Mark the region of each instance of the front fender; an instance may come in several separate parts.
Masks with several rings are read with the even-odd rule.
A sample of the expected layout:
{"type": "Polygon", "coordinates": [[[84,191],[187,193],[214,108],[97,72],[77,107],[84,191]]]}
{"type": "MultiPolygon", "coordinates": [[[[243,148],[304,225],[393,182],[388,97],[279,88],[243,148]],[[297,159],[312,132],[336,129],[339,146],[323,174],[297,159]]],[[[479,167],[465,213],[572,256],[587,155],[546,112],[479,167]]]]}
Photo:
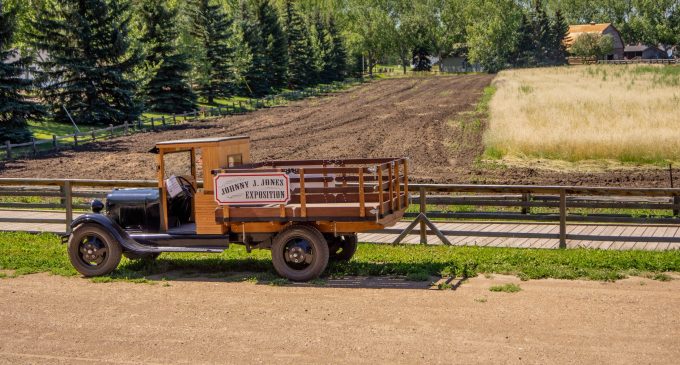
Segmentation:
{"type": "Polygon", "coordinates": [[[135,242],[123,228],[107,216],[100,214],[91,213],[78,216],[71,224],[72,231],[79,226],[83,224],[97,224],[109,232],[113,237],[123,247],[125,251],[134,251],[132,252],[146,251],[142,247],[140,251],[140,245],[135,242]]]}

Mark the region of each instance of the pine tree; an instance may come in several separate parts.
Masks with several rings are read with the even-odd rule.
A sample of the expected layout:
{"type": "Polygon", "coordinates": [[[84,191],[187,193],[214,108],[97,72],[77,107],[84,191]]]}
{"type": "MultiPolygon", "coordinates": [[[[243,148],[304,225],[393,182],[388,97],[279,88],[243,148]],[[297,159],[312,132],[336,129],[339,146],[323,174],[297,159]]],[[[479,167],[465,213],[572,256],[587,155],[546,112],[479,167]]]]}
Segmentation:
{"type": "Polygon", "coordinates": [[[59,4],[47,5],[37,10],[36,18],[32,23],[33,49],[44,51],[48,58],[39,62],[42,71],[37,81],[41,84],[42,97],[49,103],[55,119],[60,122],[68,122],[69,118],[64,107],[76,123],[93,124],[120,123],[136,119],[140,113],[139,105],[134,101],[135,84],[128,76],[139,62],[139,57],[130,50],[130,41],[128,35],[128,27],[130,19],[129,2],[122,0],[61,0],[59,4]]]}
{"type": "Polygon", "coordinates": [[[244,74],[245,88],[245,92],[250,95],[259,97],[268,94],[272,88],[270,71],[269,67],[271,63],[267,51],[267,45],[262,36],[262,31],[260,23],[255,15],[251,14],[248,4],[243,2],[241,11],[241,26],[244,40],[248,48],[251,57],[249,65],[244,74]]]}
{"type": "Polygon", "coordinates": [[[533,27],[526,14],[523,13],[518,31],[519,35],[516,48],[513,55],[511,57],[511,61],[515,67],[528,67],[536,64],[535,55],[535,43],[533,37],[533,27]]]}
{"type": "Polygon", "coordinates": [[[148,109],[159,112],[172,113],[181,113],[191,111],[196,108],[196,96],[186,80],[186,75],[191,69],[187,56],[175,50],[179,33],[176,26],[178,11],[174,9],[167,9],[165,0],[145,0],[140,7],[142,32],[141,41],[146,46],[145,57],[145,67],[151,71],[150,79],[145,84],[142,89],[145,105],[148,109]]]}
{"type": "Polygon", "coordinates": [[[534,45],[534,55],[535,63],[531,65],[542,65],[547,63],[549,50],[552,45],[551,32],[552,30],[550,20],[546,13],[545,8],[541,0],[535,0],[532,16],[532,26],[534,45]]]}
{"type": "Polygon", "coordinates": [[[549,56],[551,63],[557,65],[562,65],[566,64],[567,51],[564,41],[565,37],[568,35],[569,27],[567,21],[559,8],[555,13],[552,23],[550,39],[551,37],[551,46],[549,56]]]}
{"type": "Polygon", "coordinates": [[[429,49],[424,45],[420,45],[415,47],[412,53],[412,64],[414,65],[413,70],[416,71],[427,71],[427,72],[431,71],[432,65],[429,57],[430,53],[429,49]]]}
{"type": "Polygon", "coordinates": [[[331,81],[340,81],[344,79],[348,70],[347,59],[348,57],[344,42],[339,30],[336,25],[334,17],[331,15],[328,22],[328,31],[332,44],[332,49],[330,56],[328,68],[331,77],[331,81]]]}
{"type": "Polygon", "coordinates": [[[214,4],[209,0],[192,0],[190,32],[200,44],[203,54],[202,80],[200,94],[205,97],[210,104],[214,103],[214,99],[219,96],[230,96],[234,92],[235,76],[232,65],[235,51],[229,44],[232,34],[231,27],[234,19],[229,18],[220,4],[214,4]]]}
{"type": "Polygon", "coordinates": [[[307,27],[302,17],[299,13],[292,0],[286,0],[285,5],[285,16],[286,32],[288,40],[288,53],[289,57],[288,80],[290,88],[298,88],[307,86],[314,83],[315,79],[314,55],[307,27]]]}
{"type": "Polygon", "coordinates": [[[31,88],[31,81],[26,78],[24,74],[32,62],[31,58],[20,58],[18,52],[10,47],[14,39],[16,12],[4,9],[2,0],[0,0],[0,137],[2,141],[8,140],[14,143],[24,142],[32,137],[26,122],[27,117],[37,119],[42,117],[43,111],[41,107],[30,101],[21,93],[31,88]]]}
{"type": "Polygon", "coordinates": [[[265,52],[266,58],[269,62],[267,74],[271,87],[276,88],[281,88],[285,87],[287,82],[288,58],[288,41],[281,25],[279,15],[277,11],[271,4],[269,0],[261,0],[258,7],[257,14],[259,24],[261,31],[261,37],[265,44],[265,52]]]}
{"type": "Polygon", "coordinates": [[[333,49],[334,45],[333,40],[330,34],[329,28],[321,14],[317,12],[314,18],[316,41],[316,46],[318,54],[317,61],[318,80],[323,83],[327,83],[332,82],[335,78],[335,71],[333,68],[333,49]]]}

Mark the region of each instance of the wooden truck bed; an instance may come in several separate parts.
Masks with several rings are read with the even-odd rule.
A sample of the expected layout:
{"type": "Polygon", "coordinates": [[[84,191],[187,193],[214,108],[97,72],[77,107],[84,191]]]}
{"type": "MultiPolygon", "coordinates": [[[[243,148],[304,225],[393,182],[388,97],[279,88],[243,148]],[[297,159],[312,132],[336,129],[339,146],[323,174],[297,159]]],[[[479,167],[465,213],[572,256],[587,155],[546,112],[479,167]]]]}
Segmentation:
{"type": "Polygon", "coordinates": [[[407,159],[383,158],[379,159],[310,160],[287,160],[262,162],[212,170],[213,175],[223,174],[286,173],[289,177],[291,188],[290,200],[287,204],[251,205],[221,205],[215,211],[216,223],[222,223],[229,230],[261,231],[276,227],[288,222],[314,222],[320,227],[330,226],[331,222],[334,230],[340,225],[343,231],[357,232],[366,230],[377,229],[392,225],[402,217],[408,205],[408,168],[407,159]]]}

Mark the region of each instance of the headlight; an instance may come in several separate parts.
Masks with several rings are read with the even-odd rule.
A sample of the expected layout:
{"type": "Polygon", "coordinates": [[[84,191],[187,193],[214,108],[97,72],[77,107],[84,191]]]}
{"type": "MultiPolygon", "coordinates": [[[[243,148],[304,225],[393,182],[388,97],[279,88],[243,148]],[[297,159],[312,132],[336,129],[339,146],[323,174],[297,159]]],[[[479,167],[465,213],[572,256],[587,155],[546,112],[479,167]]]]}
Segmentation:
{"type": "Polygon", "coordinates": [[[104,205],[101,200],[95,199],[91,201],[91,209],[93,213],[99,213],[103,210],[104,206],[104,205]]]}

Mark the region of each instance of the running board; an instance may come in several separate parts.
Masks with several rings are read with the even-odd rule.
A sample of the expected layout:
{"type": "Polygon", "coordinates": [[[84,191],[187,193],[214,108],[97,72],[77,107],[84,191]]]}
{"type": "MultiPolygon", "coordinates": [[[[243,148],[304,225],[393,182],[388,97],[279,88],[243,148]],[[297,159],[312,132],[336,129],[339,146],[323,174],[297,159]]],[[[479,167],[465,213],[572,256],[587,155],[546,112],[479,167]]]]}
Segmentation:
{"type": "Polygon", "coordinates": [[[220,253],[229,248],[229,239],[225,236],[174,235],[162,234],[132,234],[120,244],[128,251],[139,253],[181,252],[216,253],[220,253]],[[206,245],[206,243],[212,243],[212,245],[206,245]]]}

